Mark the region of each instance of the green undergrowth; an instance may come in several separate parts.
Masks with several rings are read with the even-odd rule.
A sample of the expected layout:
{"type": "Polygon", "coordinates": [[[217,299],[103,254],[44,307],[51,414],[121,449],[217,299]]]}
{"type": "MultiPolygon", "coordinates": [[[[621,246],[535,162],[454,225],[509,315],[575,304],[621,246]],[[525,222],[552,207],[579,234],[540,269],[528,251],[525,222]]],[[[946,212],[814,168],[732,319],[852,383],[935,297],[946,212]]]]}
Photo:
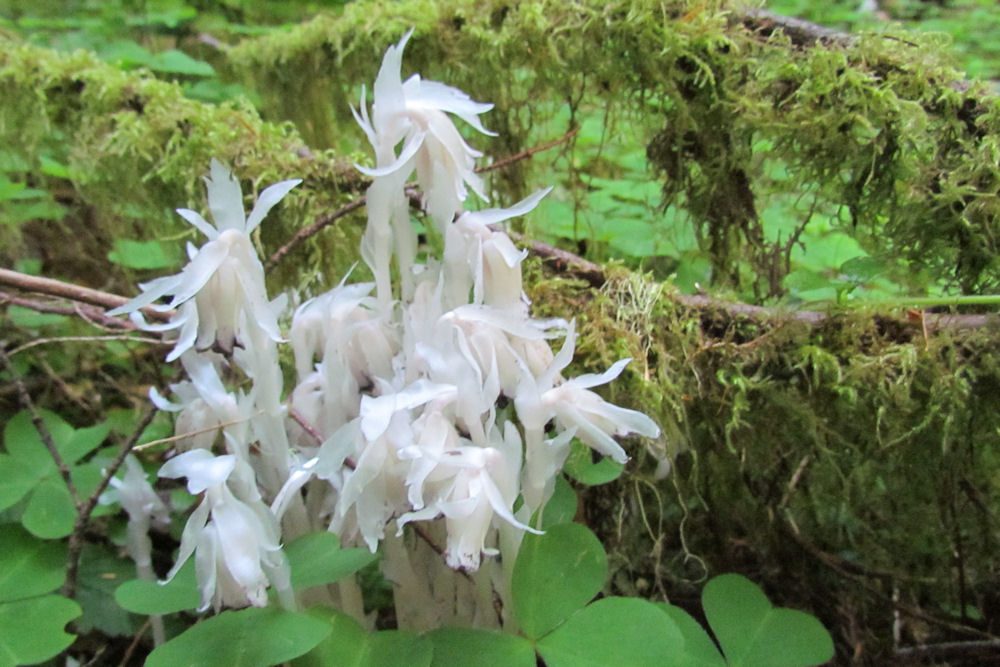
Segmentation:
{"type": "Polygon", "coordinates": [[[531,296],[552,306],[552,312],[575,312],[581,335],[578,347],[586,370],[603,368],[609,358],[634,357],[628,372],[609,389],[613,400],[649,411],[664,426],[666,449],[629,450],[635,459],[618,482],[584,491],[585,515],[611,553],[612,589],[616,594],[662,596],[683,604],[694,600],[705,578],[716,572],[741,571],[781,599],[795,599],[831,627],[854,630],[840,645],[863,644],[866,665],[891,659],[893,605],[903,608],[903,643],[943,641],[956,624],[995,633],[995,556],[997,549],[998,450],[1000,369],[995,330],[943,330],[927,337],[920,323],[907,321],[902,313],[835,312],[810,323],[790,311],[740,316],[723,304],[686,306],[672,290],[632,274],[613,277],[600,291],[554,276],[538,278],[531,296]],[[653,473],[663,455],[672,463],[671,476],[658,481],[653,473]]]}

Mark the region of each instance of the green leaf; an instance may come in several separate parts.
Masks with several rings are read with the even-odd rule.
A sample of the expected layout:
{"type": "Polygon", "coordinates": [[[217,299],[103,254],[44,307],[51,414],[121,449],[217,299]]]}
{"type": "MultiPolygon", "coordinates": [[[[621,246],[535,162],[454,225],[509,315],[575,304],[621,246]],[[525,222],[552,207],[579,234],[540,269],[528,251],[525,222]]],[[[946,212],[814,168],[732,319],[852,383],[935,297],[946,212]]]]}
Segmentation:
{"type": "Polygon", "coordinates": [[[163,615],[197,608],[201,602],[200,593],[196,581],[193,561],[189,560],[169,583],[162,585],[155,581],[137,579],[125,582],[118,586],[114,593],[115,600],[122,608],[135,613],[147,615],[163,615]]]}
{"type": "Polygon", "coordinates": [[[428,667],[431,663],[433,652],[433,646],[429,640],[406,631],[390,630],[372,633],[368,635],[366,649],[360,667],[395,667],[403,665],[415,667],[428,667]]]}
{"type": "Polygon", "coordinates": [[[171,49],[154,55],[146,65],[155,72],[196,76],[215,76],[215,70],[206,62],[193,59],[182,51],[171,49]]]}
{"type": "Polygon", "coordinates": [[[571,443],[571,450],[563,469],[570,477],[583,484],[590,486],[600,485],[617,479],[622,473],[625,466],[605,456],[596,461],[593,460],[592,450],[579,440],[574,438],[571,443]]]}
{"type": "Polygon", "coordinates": [[[578,498],[576,492],[561,474],[556,478],[554,491],[552,496],[541,509],[542,519],[539,525],[538,520],[538,512],[532,517],[531,526],[544,530],[555,525],[571,523],[578,509],[578,498]]]}
{"type": "Polygon", "coordinates": [[[368,634],[354,619],[342,612],[321,607],[314,607],[305,612],[311,617],[322,622],[331,628],[331,632],[314,649],[293,661],[294,667],[324,667],[331,665],[346,667],[356,665],[360,667],[366,650],[368,634]]]}
{"type": "Polygon", "coordinates": [[[21,500],[37,483],[37,476],[33,468],[17,458],[6,454],[0,454],[0,510],[6,509],[21,500]]]}
{"type": "Polygon", "coordinates": [[[607,555],[595,535],[582,525],[572,523],[553,526],[543,536],[529,534],[525,536],[514,567],[512,585],[512,596],[516,617],[527,637],[537,639],[547,633],[594,597],[603,586],[607,573],[607,555]]]}
{"type": "Polygon", "coordinates": [[[726,662],[719,651],[715,643],[703,627],[693,617],[680,607],[664,603],[656,603],[659,608],[671,618],[679,629],[684,640],[684,650],[686,661],[682,664],[694,667],[726,667],[726,662]]]}
{"type": "Polygon", "coordinates": [[[177,264],[177,257],[161,243],[155,240],[145,241],[136,241],[124,239],[115,239],[114,244],[114,249],[108,253],[108,259],[112,262],[132,269],[158,269],[171,268],[177,264]]]}
{"type": "Polygon", "coordinates": [[[44,541],[37,539],[15,524],[0,525],[0,543],[3,547],[0,551],[0,602],[42,595],[60,587],[65,579],[66,547],[62,542],[44,541]]]}
{"type": "Polygon", "coordinates": [[[10,306],[7,311],[7,316],[15,325],[27,328],[37,328],[48,325],[60,324],[68,321],[69,317],[63,315],[51,313],[43,313],[19,306],[10,306]]]}
{"type": "Polygon", "coordinates": [[[107,437],[111,429],[111,424],[106,421],[93,426],[76,429],[72,432],[65,445],[58,447],[67,463],[75,463],[99,446],[107,437]]]}
{"type": "Polygon", "coordinates": [[[80,558],[79,573],[79,584],[76,598],[83,610],[83,616],[77,623],[76,630],[82,634],[95,629],[108,636],[123,636],[132,635],[138,627],[140,620],[117,604],[114,594],[120,583],[134,576],[135,567],[131,559],[120,558],[105,546],[87,544],[84,548],[80,558]]]}
{"type": "Polygon", "coordinates": [[[291,569],[291,580],[294,588],[304,588],[323,585],[335,582],[363,568],[377,558],[369,550],[355,548],[341,549],[336,535],[328,532],[318,532],[303,536],[286,546],[286,553],[291,569]]]}
{"type": "Polygon", "coordinates": [[[780,665],[790,667],[823,664],[833,657],[833,642],[828,632],[815,617],[797,610],[774,608],[758,586],[744,577],[736,574],[725,574],[714,578],[707,583],[702,593],[702,602],[707,619],[725,655],[729,665],[740,666],[780,665]]]}
{"type": "Polygon", "coordinates": [[[538,650],[548,667],[571,667],[617,665],[644,666],[677,665],[683,658],[684,640],[676,624],[653,603],[637,598],[611,597],[596,601],[574,614],[559,627],[538,641],[538,650]]]}
{"type": "Polygon", "coordinates": [[[225,611],[196,625],[153,651],[147,658],[146,667],[173,667],[177,665],[192,667],[226,665],[230,667],[269,667],[297,657],[308,652],[331,633],[331,625],[308,614],[290,612],[272,608],[251,608],[234,611],[225,611]]]}
{"type": "Polygon", "coordinates": [[[473,663],[478,667],[534,667],[536,663],[535,651],[530,641],[518,636],[491,631],[467,628],[441,628],[426,635],[433,645],[433,659],[431,663],[432,667],[464,667],[473,663]]]}
{"type": "Polygon", "coordinates": [[[75,641],[75,636],[64,632],[65,625],[82,613],[77,602],[58,596],[50,595],[0,604],[0,665],[21,665],[41,662],[57,655],[75,641]]]}
{"type": "Polygon", "coordinates": [[[42,173],[54,177],[66,179],[71,179],[73,175],[69,168],[65,165],[50,157],[42,155],[39,156],[42,173]]]}
{"type": "Polygon", "coordinates": [[[76,515],[76,509],[67,487],[62,478],[53,474],[41,481],[30,496],[22,518],[22,523],[29,532],[42,539],[54,539],[68,536],[72,531],[76,515]]]}
{"type": "MultiPolygon", "coordinates": [[[[30,415],[27,411],[21,411],[9,420],[4,430],[5,442],[8,453],[23,460],[37,464],[41,467],[47,467],[45,471],[38,473],[39,479],[50,470],[54,470],[55,466],[50,454],[42,443],[40,436],[35,428],[30,415]]],[[[74,429],[58,415],[46,410],[39,410],[43,422],[52,436],[57,449],[72,437],[74,429]]]]}
{"type": "Polygon", "coordinates": [[[324,667],[330,665],[341,667],[393,667],[400,665],[419,667],[431,665],[433,647],[428,639],[404,631],[384,631],[368,633],[353,619],[341,612],[325,608],[311,608],[306,615],[332,629],[328,636],[308,653],[293,661],[294,667],[324,667]]]}

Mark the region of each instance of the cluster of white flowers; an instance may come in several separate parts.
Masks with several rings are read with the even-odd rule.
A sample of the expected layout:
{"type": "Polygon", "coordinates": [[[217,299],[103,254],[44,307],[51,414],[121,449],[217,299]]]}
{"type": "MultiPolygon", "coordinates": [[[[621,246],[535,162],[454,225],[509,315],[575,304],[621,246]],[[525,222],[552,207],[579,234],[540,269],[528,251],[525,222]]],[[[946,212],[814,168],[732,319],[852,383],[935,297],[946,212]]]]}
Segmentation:
{"type": "Polygon", "coordinates": [[[549,191],[540,191],[509,208],[461,212],[469,189],[485,199],[483,183],[473,168],[480,154],[462,139],[451,118],[455,115],[486,135],[478,116],[492,108],[451,87],[415,75],[403,82],[399,71],[409,33],[387,51],[375,84],[371,110],[364,101],[355,115],[375,150],[375,168],[359,168],[374,179],[367,193],[368,224],[361,250],[375,282],[343,284],[302,304],[294,313],[289,334],[298,382],[283,402],[277,351],[279,302],[267,300],[262,267],[249,236],[270,208],[300,181],[286,181],[265,189],[247,218],[239,185],[225,167],[213,160],[207,185],[214,227],[192,210],[179,212],[210,239],[201,249],[188,248],[191,261],[180,274],[146,283],[142,295],[113,312],[133,313],[169,294],[176,312],[166,328],[179,329],[178,343],[167,359],[180,358],[190,379],[171,387],[179,403],[153,396],[159,407],[177,411],[178,434],[222,428],[226,454],[212,455],[215,433],[190,436],[160,471],[160,477],[187,477],[190,492],[204,497],[185,527],[175,572],[193,552],[204,605],[264,605],[269,583],[287,602],[290,583],[280,544],[309,530],[329,529],[347,543],[364,543],[373,551],[413,522],[442,522],[446,565],[472,574],[484,558],[520,543],[498,539],[498,528],[520,536],[549,497],[573,438],[622,463],[629,457],[613,437],[634,433],[656,438],[660,428],[644,414],[609,404],[589,389],[618,377],[629,360],[621,360],[605,373],[566,379],[561,374],[573,358],[576,336],[573,322],[532,318],[522,287],[521,264],[525,256],[495,224],[530,212],[549,191]],[[420,263],[404,185],[415,170],[425,210],[444,241],[443,256],[420,263]],[[240,373],[253,381],[246,394],[227,389],[224,380],[240,373]],[[562,337],[561,348],[554,355],[549,340],[562,337]],[[400,284],[392,286],[392,257],[400,284]]]}

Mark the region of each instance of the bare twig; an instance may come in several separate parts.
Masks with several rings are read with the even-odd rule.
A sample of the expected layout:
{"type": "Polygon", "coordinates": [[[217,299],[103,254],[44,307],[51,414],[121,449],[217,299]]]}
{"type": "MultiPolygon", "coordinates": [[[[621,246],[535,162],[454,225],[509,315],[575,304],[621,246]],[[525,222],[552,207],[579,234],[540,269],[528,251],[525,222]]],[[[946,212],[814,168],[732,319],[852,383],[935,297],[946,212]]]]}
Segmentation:
{"type": "Polygon", "coordinates": [[[264,264],[265,272],[272,270],[285,256],[299,245],[323,229],[349,213],[363,206],[366,202],[366,198],[362,195],[331,213],[320,217],[312,224],[299,230],[291,239],[272,254],[264,264]]]}
{"type": "Polygon", "coordinates": [[[155,406],[150,405],[129,439],[122,444],[116,457],[105,470],[100,482],[88,498],[82,504],[78,504],[78,509],[73,528],[68,540],[67,575],[61,592],[65,597],[73,598],[76,591],[80,557],[85,541],[85,533],[87,525],[101,495],[107,487],[110,481],[124,462],[128,454],[132,451],[142,434],[152,421],[158,410],[155,406]]]}
{"type": "Polygon", "coordinates": [[[119,335],[96,336],[73,336],[44,338],[40,338],[12,349],[9,353],[9,356],[13,356],[30,348],[41,345],[55,343],[82,342],[127,341],[148,343],[156,345],[172,345],[173,343],[157,338],[138,336],[133,336],[125,334],[117,334],[119,335]]]}
{"type": "Polygon", "coordinates": [[[0,362],[9,374],[18,394],[22,407],[28,411],[42,442],[50,454],[69,491],[71,499],[78,510],[81,506],[81,501],[77,490],[70,474],[70,469],[56,445],[51,433],[44,422],[30,395],[14,367],[6,351],[0,346],[0,362]]]}
{"type": "Polygon", "coordinates": [[[129,320],[105,316],[104,309],[94,306],[74,302],[72,306],[61,305],[57,303],[44,301],[38,301],[14,295],[0,290],[0,305],[9,304],[33,310],[37,312],[70,316],[79,316],[97,327],[107,331],[136,330],[137,326],[129,320]]]}
{"type": "MultiPolygon", "coordinates": [[[[52,279],[29,275],[5,269],[0,269],[0,284],[5,284],[22,290],[59,297],[108,309],[115,308],[129,302],[128,298],[102,291],[52,279]]],[[[161,321],[168,321],[172,315],[172,311],[163,312],[147,307],[142,309],[143,314],[149,319],[161,321]]]]}
{"type": "Polygon", "coordinates": [[[950,642],[899,648],[895,650],[896,657],[925,660],[926,659],[936,660],[972,659],[979,655],[982,659],[995,658],[1000,652],[1000,641],[969,641],[965,642],[950,642]]]}
{"type": "Polygon", "coordinates": [[[483,173],[500,169],[522,160],[527,159],[538,153],[548,150],[567,141],[579,132],[581,127],[577,126],[568,131],[561,137],[541,145],[529,148],[519,153],[502,158],[490,164],[479,167],[474,170],[478,173],[483,173]]]}

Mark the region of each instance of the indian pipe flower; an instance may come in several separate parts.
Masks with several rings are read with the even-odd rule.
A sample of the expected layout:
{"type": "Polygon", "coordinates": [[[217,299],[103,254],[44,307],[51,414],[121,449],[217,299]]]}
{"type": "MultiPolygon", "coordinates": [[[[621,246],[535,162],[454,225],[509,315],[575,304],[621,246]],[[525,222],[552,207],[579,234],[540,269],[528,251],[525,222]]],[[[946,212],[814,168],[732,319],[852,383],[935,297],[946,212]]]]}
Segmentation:
{"type": "Polygon", "coordinates": [[[245,216],[241,187],[230,170],[213,157],[209,176],[206,180],[209,205],[215,225],[210,224],[197,212],[187,209],[176,209],[179,214],[208,237],[209,241],[199,249],[188,246],[189,262],[180,274],[160,278],[140,285],[144,292],[122,306],[109,311],[109,316],[130,313],[148,330],[180,329],[178,340],[166,361],[173,361],[193,346],[200,350],[212,348],[228,354],[242,344],[238,333],[242,326],[257,326],[273,340],[281,340],[275,315],[266,295],[263,268],[250,237],[265,216],[301,179],[280,182],[263,190],[250,214],[245,216]],[[150,306],[163,311],[178,309],[167,325],[149,325],[142,321],[139,309],[152,304],[165,295],[174,295],[169,304],[150,306]]]}

